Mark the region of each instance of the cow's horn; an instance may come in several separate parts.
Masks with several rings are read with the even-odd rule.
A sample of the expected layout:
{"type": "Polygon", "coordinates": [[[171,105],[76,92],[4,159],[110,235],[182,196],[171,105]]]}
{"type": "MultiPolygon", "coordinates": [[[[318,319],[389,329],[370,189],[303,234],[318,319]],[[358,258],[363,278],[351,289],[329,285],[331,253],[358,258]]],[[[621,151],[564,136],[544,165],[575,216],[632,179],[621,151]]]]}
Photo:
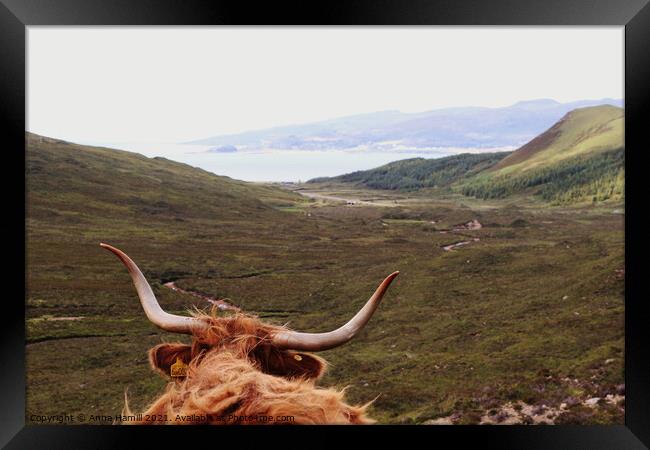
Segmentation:
{"type": "Polygon", "coordinates": [[[378,306],[392,281],[400,272],[394,272],[383,281],[372,296],[358,313],[347,323],[341,327],[333,331],[324,333],[306,333],[290,331],[280,332],[272,336],[272,340],[273,344],[281,348],[306,351],[321,351],[333,348],[344,344],[352,339],[367,323],[378,306]]]}
{"type": "Polygon", "coordinates": [[[162,310],[149,284],[135,263],[123,252],[118,249],[101,242],[100,246],[111,251],[122,261],[127,268],[131,276],[145,313],[150,321],[162,329],[171,332],[189,334],[206,328],[208,325],[195,318],[170,314],[162,310]]]}

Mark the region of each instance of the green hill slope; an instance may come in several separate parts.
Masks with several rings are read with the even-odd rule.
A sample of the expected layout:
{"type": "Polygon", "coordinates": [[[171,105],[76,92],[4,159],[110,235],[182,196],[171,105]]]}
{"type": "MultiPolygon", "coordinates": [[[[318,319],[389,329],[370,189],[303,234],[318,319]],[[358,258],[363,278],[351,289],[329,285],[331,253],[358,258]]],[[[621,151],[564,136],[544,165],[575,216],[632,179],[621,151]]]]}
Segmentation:
{"type": "Polygon", "coordinates": [[[623,147],[623,125],[624,109],[609,105],[597,106],[577,109],[570,112],[548,130],[514,152],[496,165],[493,170],[503,174],[512,173],[518,171],[524,172],[546,165],[550,165],[566,159],[581,155],[616,149],[623,147]]]}
{"type": "Polygon", "coordinates": [[[65,221],[94,221],[99,218],[106,219],[180,220],[216,218],[227,215],[228,217],[261,214],[271,211],[271,205],[288,204],[296,197],[286,191],[242,182],[215,175],[203,170],[162,158],[151,158],[124,151],[73,144],[28,133],[26,154],[29,217],[33,220],[43,219],[65,221]]]}
{"type": "Polygon", "coordinates": [[[624,113],[622,108],[606,105],[573,110],[551,128],[505,158],[491,169],[467,181],[460,189],[463,194],[480,198],[503,198],[515,194],[533,194],[553,203],[572,203],[600,201],[623,198],[624,192],[624,113]]]}
{"type": "MultiPolygon", "coordinates": [[[[144,267],[154,267],[156,272],[144,272],[158,281],[179,276],[178,270],[168,265],[167,260],[179,260],[196,273],[202,274],[218,265],[210,260],[215,242],[242,247],[242,237],[259,235],[268,222],[281,229],[288,221],[287,214],[277,209],[274,205],[291,204],[299,197],[289,192],[234,180],[161,158],[149,158],[133,153],[105,148],[84,146],[28,134],[26,154],[27,214],[26,221],[29,289],[28,314],[39,314],[66,311],[79,306],[94,312],[119,303],[93,300],[96,295],[106,295],[106,266],[115,271],[111,276],[119,276],[118,266],[109,266],[98,242],[111,243],[128,251],[149,255],[151,259],[139,258],[144,267]]],[[[242,265],[233,257],[220,259],[220,270],[225,266],[238,268],[242,265]]],[[[138,305],[128,302],[120,307],[135,312],[138,305]]]]}
{"type": "Polygon", "coordinates": [[[345,182],[376,189],[400,190],[411,191],[425,188],[446,187],[464,178],[472,176],[496,164],[509,154],[509,152],[497,152],[499,153],[463,154],[436,159],[414,158],[393,162],[377,168],[363,171],[359,171],[331,178],[317,178],[309,181],[309,183],[331,182],[345,182]]]}

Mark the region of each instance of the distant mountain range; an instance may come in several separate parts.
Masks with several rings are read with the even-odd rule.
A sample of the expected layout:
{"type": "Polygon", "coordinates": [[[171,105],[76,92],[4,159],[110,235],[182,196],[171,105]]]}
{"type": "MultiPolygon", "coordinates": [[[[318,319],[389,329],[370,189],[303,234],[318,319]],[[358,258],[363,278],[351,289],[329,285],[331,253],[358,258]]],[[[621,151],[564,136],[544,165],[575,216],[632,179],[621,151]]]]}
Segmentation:
{"type": "Polygon", "coordinates": [[[569,111],[579,108],[604,104],[622,106],[622,100],[612,99],[588,100],[564,103],[548,99],[524,101],[503,108],[461,107],[440,109],[419,113],[404,113],[397,111],[386,111],[350,116],[312,123],[279,127],[236,134],[216,136],[190,142],[188,143],[215,146],[212,151],[262,149],[328,150],[335,149],[354,149],[380,151],[423,151],[444,148],[473,148],[478,149],[515,148],[525,143],[551,126],[569,111]]]}
{"type": "Polygon", "coordinates": [[[310,183],[324,183],[341,182],[369,188],[406,190],[439,189],[485,199],[492,198],[504,198],[514,195],[534,195],[555,203],[574,203],[600,201],[624,198],[624,110],[611,104],[576,109],[567,113],[551,127],[515,151],[477,154],[463,154],[435,159],[416,158],[398,161],[370,170],[355,172],[337,177],[313,179],[310,183]]]}

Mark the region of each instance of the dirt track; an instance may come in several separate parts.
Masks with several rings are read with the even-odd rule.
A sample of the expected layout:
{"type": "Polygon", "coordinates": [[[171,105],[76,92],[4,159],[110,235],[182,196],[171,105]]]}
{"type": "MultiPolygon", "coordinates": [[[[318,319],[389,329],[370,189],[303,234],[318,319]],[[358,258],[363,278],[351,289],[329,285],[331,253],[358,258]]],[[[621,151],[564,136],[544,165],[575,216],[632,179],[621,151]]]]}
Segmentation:
{"type": "Polygon", "coordinates": [[[296,192],[308,198],[319,200],[325,200],[339,202],[343,202],[351,206],[380,206],[384,207],[388,206],[392,207],[397,206],[394,200],[379,200],[373,201],[361,200],[357,198],[340,197],[335,195],[323,194],[316,192],[297,190],[296,192]]]}

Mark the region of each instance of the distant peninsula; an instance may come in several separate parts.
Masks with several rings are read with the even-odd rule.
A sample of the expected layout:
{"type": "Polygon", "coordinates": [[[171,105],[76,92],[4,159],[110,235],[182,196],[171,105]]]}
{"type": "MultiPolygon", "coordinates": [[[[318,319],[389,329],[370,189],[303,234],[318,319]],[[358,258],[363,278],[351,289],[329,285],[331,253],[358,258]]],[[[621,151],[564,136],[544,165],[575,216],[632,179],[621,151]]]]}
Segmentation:
{"type": "Polygon", "coordinates": [[[223,145],[219,146],[216,146],[211,148],[207,150],[207,152],[212,153],[233,153],[237,152],[237,147],[233,145],[223,145]]]}

